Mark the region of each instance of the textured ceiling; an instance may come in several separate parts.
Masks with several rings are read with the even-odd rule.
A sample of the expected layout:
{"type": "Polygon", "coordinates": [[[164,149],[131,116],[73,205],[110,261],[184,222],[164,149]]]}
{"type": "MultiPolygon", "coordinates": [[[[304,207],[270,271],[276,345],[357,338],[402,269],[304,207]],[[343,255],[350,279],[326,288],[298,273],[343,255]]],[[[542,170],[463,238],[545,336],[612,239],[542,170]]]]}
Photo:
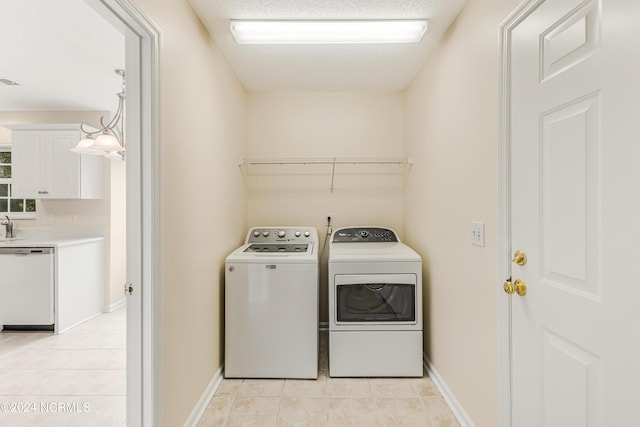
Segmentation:
{"type": "Polygon", "coordinates": [[[116,93],[120,91],[121,78],[113,72],[115,68],[124,68],[124,37],[82,0],[0,0],[0,78],[18,82],[20,86],[7,86],[0,83],[0,111],[109,111],[115,109],[118,101],[116,93]]]}
{"type": "MultiPolygon", "coordinates": [[[[430,51],[463,7],[466,0],[189,0],[247,90],[255,91],[401,90],[407,86],[424,63],[430,51]],[[428,30],[421,43],[406,45],[360,45],[302,46],[236,45],[229,31],[229,19],[407,19],[428,18],[428,30]]],[[[0,111],[108,111],[115,109],[121,79],[112,70],[124,67],[124,37],[82,0],[0,0],[0,78],[19,82],[20,86],[7,86],[0,83],[0,111]]]]}
{"type": "Polygon", "coordinates": [[[430,51],[455,18],[464,5],[465,0],[222,0],[190,0],[192,6],[246,88],[251,91],[316,91],[363,90],[400,90],[407,87],[425,61],[430,51]],[[415,19],[428,18],[428,30],[420,43],[412,44],[330,45],[240,45],[236,44],[229,30],[229,19],[278,19],[283,20],[346,19],[415,19]]]}

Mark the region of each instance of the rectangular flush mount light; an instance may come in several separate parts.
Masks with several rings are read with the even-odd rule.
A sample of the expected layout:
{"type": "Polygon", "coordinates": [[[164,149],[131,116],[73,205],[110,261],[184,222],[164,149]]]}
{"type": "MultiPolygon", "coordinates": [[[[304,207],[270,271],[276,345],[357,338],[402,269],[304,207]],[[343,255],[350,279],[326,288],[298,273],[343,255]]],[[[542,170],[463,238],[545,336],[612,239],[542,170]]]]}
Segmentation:
{"type": "Polygon", "coordinates": [[[231,31],[238,44],[356,44],[379,43],[416,43],[420,41],[427,29],[427,20],[379,20],[367,21],[363,20],[347,21],[338,20],[334,21],[294,21],[272,20],[263,21],[253,20],[232,20],[230,26],[231,31]]]}

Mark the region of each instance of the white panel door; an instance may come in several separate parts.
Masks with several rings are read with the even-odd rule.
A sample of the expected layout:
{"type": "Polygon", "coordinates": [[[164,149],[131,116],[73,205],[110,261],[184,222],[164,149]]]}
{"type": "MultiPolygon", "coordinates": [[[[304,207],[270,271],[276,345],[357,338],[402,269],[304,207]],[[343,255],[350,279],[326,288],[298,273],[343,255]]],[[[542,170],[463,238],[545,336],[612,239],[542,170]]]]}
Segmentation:
{"type": "Polygon", "coordinates": [[[511,189],[511,249],[525,251],[528,260],[525,265],[511,264],[512,282],[520,278],[527,286],[527,295],[511,295],[511,379],[512,425],[518,427],[537,426],[640,426],[640,167],[640,7],[634,0],[541,0],[512,31],[509,65],[511,69],[510,105],[511,189]]]}

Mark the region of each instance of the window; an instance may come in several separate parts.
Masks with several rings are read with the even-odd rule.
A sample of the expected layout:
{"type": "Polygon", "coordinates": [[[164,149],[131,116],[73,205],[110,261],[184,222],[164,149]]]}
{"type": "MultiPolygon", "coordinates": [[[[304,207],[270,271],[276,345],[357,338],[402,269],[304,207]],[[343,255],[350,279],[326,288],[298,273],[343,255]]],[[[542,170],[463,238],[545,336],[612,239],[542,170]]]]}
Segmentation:
{"type": "Polygon", "coordinates": [[[8,215],[13,218],[35,218],[36,208],[36,203],[35,199],[21,199],[12,197],[11,179],[12,175],[11,148],[7,146],[0,146],[0,216],[8,215]]]}

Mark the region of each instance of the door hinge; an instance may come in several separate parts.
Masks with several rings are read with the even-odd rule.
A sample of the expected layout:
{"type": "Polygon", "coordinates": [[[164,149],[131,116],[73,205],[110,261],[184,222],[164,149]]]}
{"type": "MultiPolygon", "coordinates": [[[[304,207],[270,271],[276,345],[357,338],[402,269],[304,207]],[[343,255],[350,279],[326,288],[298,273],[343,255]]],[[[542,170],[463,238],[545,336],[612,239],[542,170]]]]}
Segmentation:
{"type": "Polygon", "coordinates": [[[130,283],[125,283],[124,286],[124,290],[125,296],[129,296],[132,295],[133,291],[133,285],[130,283]]]}

